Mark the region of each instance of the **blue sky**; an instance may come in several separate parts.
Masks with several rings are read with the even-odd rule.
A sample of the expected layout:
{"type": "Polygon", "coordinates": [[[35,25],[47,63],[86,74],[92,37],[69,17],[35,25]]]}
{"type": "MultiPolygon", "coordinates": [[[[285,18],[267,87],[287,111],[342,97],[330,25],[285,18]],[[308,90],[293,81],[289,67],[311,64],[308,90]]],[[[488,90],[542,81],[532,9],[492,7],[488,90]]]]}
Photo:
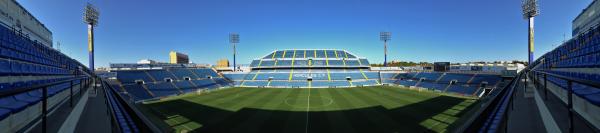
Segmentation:
{"type": "MultiPolygon", "coordinates": [[[[527,60],[527,21],[522,18],[519,0],[495,0],[491,1],[471,0],[169,0],[91,0],[101,11],[99,26],[96,30],[96,66],[108,66],[108,63],[133,63],[141,59],[151,59],[168,62],[168,51],[174,50],[189,54],[192,62],[214,64],[216,60],[223,58],[232,59],[232,49],[228,41],[228,33],[239,32],[241,40],[238,46],[238,64],[245,64],[276,49],[315,48],[346,49],[375,63],[383,62],[383,45],[378,36],[380,31],[392,31],[392,40],[389,44],[388,60],[417,61],[448,61],[452,62],[514,60],[527,60]]],[[[82,21],[82,13],[86,0],[17,0],[53,32],[54,41],[61,41],[61,51],[85,64],[88,63],[86,26],[82,21]]],[[[571,38],[571,21],[593,0],[540,0],[541,15],[536,18],[536,57],[554,48],[566,38],[571,38]]]]}

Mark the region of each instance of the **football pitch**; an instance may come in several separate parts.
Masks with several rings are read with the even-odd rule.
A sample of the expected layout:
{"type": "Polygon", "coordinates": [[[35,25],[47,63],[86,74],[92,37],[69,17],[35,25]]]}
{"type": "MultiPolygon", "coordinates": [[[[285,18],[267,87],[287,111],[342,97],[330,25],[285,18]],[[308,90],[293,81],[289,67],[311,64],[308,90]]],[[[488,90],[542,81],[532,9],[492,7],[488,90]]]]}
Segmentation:
{"type": "Polygon", "coordinates": [[[299,89],[301,88],[230,88],[199,94],[191,94],[173,97],[158,101],[147,102],[141,105],[147,116],[161,127],[172,128],[176,132],[254,132],[258,133],[275,132],[299,132],[303,133],[324,132],[341,132],[345,133],[358,132],[447,132],[449,127],[465,114],[476,100],[467,98],[426,91],[421,92],[398,87],[380,86],[376,87],[299,89]]]}

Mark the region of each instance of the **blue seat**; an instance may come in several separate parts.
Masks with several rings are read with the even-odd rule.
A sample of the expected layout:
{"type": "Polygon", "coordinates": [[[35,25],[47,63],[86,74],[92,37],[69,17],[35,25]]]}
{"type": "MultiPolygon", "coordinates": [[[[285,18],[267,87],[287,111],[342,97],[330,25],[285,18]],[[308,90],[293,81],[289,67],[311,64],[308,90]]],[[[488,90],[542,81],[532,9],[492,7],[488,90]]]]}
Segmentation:
{"type": "Polygon", "coordinates": [[[0,109],[0,121],[6,118],[10,115],[11,111],[12,110],[4,109],[0,109]]]}
{"type": "Polygon", "coordinates": [[[11,72],[11,65],[9,61],[7,60],[0,60],[0,74],[10,74],[11,72]]]}
{"type": "Polygon", "coordinates": [[[12,87],[12,84],[8,83],[0,83],[0,91],[4,91],[7,90],[12,89],[13,85],[12,87]]]}
{"type": "Polygon", "coordinates": [[[0,108],[10,109],[12,113],[17,113],[25,109],[28,105],[28,103],[24,102],[17,101],[12,97],[3,97],[5,98],[0,98],[0,108]]]}
{"type": "Polygon", "coordinates": [[[587,100],[593,104],[598,105],[600,105],[600,89],[587,86],[575,83],[573,85],[573,93],[587,100]]]}
{"type": "Polygon", "coordinates": [[[14,95],[14,98],[18,101],[26,102],[30,105],[33,105],[41,101],[41,98],[40,97],[36,97],[28,95],[28,93],[19,93],[21,94],[14,95]]]}

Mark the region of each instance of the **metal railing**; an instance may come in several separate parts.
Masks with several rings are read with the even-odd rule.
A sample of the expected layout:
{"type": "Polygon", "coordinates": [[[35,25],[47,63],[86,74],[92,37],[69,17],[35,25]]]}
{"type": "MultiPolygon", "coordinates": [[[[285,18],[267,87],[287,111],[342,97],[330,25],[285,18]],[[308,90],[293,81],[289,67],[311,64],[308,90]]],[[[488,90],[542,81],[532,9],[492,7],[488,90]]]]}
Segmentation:
{"type": "MultiPolygon", "coordinates": [[[[548,77],[552,77],[564,80],[567,84],[566,89],[568,93],[567,102],[563,104],[568,111],[567,115],[568,119],[568,127],[567,132],[571,133],[574,132],[574,121],[575,117],[583,118],[573,108],[573,99],[574,95],[573,86],[574,83],[588,86],[596,89],[600,89],[600,83],[593,81],[571,77],[543,71],[525,69],[519,73],[517,77],[512,80],[509,84],[500,90],[496,90],[497,95],[491,94],[487,98],[481,99],[481,107],[478,112],[472,115],[462,127],[457,127],[454,132],[508,132],[508,122],[510,114],[514,108],[513,102],[516,95],[516,89],[526,89],[528,82],[532,82],[536,90],[537,89],[542,89],[544,94],[543,100],[548,100],[548,77]]],[[[596,128],[590,123],[584,119],[582,119],[586,125],[593,132],[600,132],[600,130],[596,128]]],[[[581,129],[585,131],[589,129],[581,129]]]]}
{"type": "MultiPolygon", "coordinates": [[[[600,90],[600,84],[598,81],[594,81],[566,76],[548,72],[544,71],[532,70],[528,76],[533,79],[532,81],[536,88],[543,89],[544,97],[544,101],[548,101],[548,77],[552,77],[560,79],[560,80],[564,80],[567,84],[566,88],[567,92],[567,102],[562,104],[567,108],[568,112],[568,127],[567,131],[570,133],[573,133],[575,129],[574,122],[574,117],[578,117],[583,118],[580,114],[574,110],[573,106],[574,90],[573,85],[574,83],[582,85],[588,86],[593,89],[597,89],[600,90]]],[[[595,128],[589,121],[583,120],[587,127],[588,127],[596,132],[600,132],[600,130],[595,128]]]]}
{"type": "Polygon", "coordinates": [[[125,98],[117,91],[106,81],[99,79],[101,83],[101,87],[104,91],[106,100],[105,102],[109,109],[109,113],[111,116],[111,124],[113,132],[127,132],[131,131],[140,132],[152,132],[156,133],[165,132],[170,132],[168,131],[162,130],[155,125],[136,107],[134,102],[125,98]],[[116,112],[120,109],[124,112],[116,112]],[[128,119],[124,121],[118,119],[128,119]]]}
{"type": "Polygon", "coordinates": [[[68,79],[35,85],[22,87],[19,87],[4,91],[0,91],[0,98],[9,97],[17,94],[26,93],[34,90],[41,89],[42,91],[41,99],[42,105],[41,127],[43,132],[45,133],[47,130],[48,112],[49,114],[48,107],[48,100],[49,96],[48,93],[48,89],[49,87],[65,83],[70,83],[69,92],[69,99],[70,107],[74,107],[73,95],[74,97],[73,87],[75,86],[74,81],[80,80],[79,81],[80,89],[79,93],[80,97],[81,95],[91,83],[91,79],[84,77],[75,77],[71,79],[68,79]]]}

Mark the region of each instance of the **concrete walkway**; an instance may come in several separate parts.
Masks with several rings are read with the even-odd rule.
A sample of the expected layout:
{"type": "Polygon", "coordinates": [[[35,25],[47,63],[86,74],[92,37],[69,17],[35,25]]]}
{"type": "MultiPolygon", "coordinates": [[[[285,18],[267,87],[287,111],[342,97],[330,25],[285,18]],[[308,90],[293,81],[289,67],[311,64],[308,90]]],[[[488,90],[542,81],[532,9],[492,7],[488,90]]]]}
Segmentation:
{"type": "Polygon", "coordinates": [[[519,86],[520,87],[515,90],[515,94],[512,111],[511,112],[509,108],[509,116],[507,128],[508,132],[512,132],[535,133],[540,133],[547,132],[545,127],[543,123],[543,120],[535,100],[535,88],[531,82],[531,80],[528,80],[527,87],[524,87],[525,83],[522,79],[519,86]]]}
{"type": "Polygon", "coordinates": [[[75,133],[107,133],[111,132],[110,117],[111,117],[108,113],[108,109],[105,103],[105,97],[103,89],[102,90],[99,86],[95,92],[93,88],[89,90],[90,96],[88,102],[87,100],[87,105],[84,109],[80,119],[75,129],[75,133]]]}

